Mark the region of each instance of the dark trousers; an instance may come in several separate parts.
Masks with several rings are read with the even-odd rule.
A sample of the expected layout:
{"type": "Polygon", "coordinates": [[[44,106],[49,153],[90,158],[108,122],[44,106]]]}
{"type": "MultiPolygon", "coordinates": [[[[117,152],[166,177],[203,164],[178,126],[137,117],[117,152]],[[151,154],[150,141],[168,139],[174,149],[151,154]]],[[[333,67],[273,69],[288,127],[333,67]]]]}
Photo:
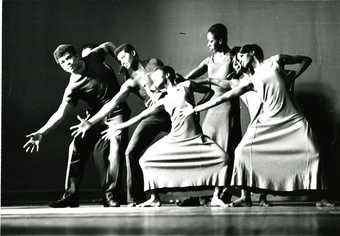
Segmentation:
{"type": "Polygon", "coordinates": [[[141,169],[139,165],[139,160],[145,151],[151,144],[159,139],[165,135],[170,131],[171,127],[171,123],[169,115],[165,111],[161,110],[155,114],[148,117],[144,119],[139,123],[134,132],[129,142],[125,152],[126,169],[127,187],[127,199],[128,203],[137,202],[143,201],[145,197],[144,194],[144,187],[143,174],[141,169]]]}
{"type": "MultiPolygon", "coordinates": [[[[86,134],[84,138],[79,137],[79,136],[73,139],[69,147],[69,154],[65,184],[65,196],[72,194],[77,194],[83,175],[86,164],[91,155],[94,157],[95,164],[100,176],[101,182],[101,186],[105,195],[117,195],[117,188],[119,173],[121,168],[120,165],[120,160],[124,153],[128,138],[128,129],[123,130],[121,134],[111,138],[109,141],[101,139],[101,132],[107,128],[108,126],[103,123],[94,125],[86,134]]],[[[118,114],[110,118],[109,125],[122,122],[128,119],[129,115],[127,114],[118,114]]]]}

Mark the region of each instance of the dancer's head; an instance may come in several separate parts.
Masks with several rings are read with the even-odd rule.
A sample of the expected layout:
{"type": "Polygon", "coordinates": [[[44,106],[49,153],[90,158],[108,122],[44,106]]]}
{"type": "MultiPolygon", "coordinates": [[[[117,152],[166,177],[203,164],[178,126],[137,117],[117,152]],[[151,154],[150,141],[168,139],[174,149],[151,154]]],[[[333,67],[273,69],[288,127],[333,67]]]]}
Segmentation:
{"type": "Polygon", "coordinates": [[[228,31],[225,25],[219,23],[213,25],[208,29],[207,36],[207,46],[210,51],[215,52],[226,52],[229,50],[228,43],[228,31]]]}
{"type": "Polygon", "coordinates": [[[114,50],[114,53],[121,65],[127,69],[136,69],[135,67],[137,63],[139,58],[136,50],[133,45],[127,44],[123,44],[119,46],[114,50]]]}
{"type": "Polygon", "coordinates": [[[241,64],[243,68],[249,68],[254,62],[256,59],[258,62],[262,62],[264,58],[264,56],[263,51],[261,47],[255,44],[247,44],[243,46],[242,46],[239,52],[237,57],[241,64]]]}
{"type": "Polygon", "coordinates": [[[165,88],[169,85],[173,85],[172,86],[176,84],[176,74],[173,68],[169,66],[162,66],[150,74],[150,76],[153,82],[156,89],[159,90],[165,88]]]}
{"type": "Polygon", "coordinates": [[[80,58],[74,46],[67,44],[60,44],[55,50],[53,54],[55,60],[58,65],[60,65],[63,70],[69,73],[73,73],[76,69],[77,70],[80,64],[80,58]]]}

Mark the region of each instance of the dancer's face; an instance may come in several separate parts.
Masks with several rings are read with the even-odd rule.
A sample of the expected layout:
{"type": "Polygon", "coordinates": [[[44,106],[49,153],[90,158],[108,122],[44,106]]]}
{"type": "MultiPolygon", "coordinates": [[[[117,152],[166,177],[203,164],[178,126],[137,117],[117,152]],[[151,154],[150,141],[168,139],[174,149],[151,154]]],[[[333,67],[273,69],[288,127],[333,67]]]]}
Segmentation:
{"type": "Polygon", "coordinates": [[[63,56],[58,59],[58,62],[62,69],[67,72],[70,73],[72,73],[78,68],[80,61],[79,57],[75,55],[71,55],[70,53],[66,52],[63,56]]]}
{"type": "Polygon", "coordinates": [[[247,68],[251,65],[253,58],[253,57],[251,53],[238,53],[237,58],[240,62],[242,67],[247,68]]]}
{"type": "Polygon", "coordinates": [[[208,32],[207,35],[207,46],[209,50],[209,51],[214,52],[216,51],[217,46],[218,42],[214,37],[214,35],[210,32],[208,32]]]}
{"type": "Polygon", "coordinates": [[[133,63],[134,59],[134,51],[130,53],[126,52],[123,50],[118,53],[117,58],[122,66],[126,68],[126,69],[130,69],[133,63]]]}
{"type": "Polygon", "coordinates": [[[154,86],[156,89],[157,90],[163,89],[166,81],[166,77],[164,71],[159,69],[157,69],[157,70],[153,72],[150,74],[150,78],[152,79],[154,86]]]}

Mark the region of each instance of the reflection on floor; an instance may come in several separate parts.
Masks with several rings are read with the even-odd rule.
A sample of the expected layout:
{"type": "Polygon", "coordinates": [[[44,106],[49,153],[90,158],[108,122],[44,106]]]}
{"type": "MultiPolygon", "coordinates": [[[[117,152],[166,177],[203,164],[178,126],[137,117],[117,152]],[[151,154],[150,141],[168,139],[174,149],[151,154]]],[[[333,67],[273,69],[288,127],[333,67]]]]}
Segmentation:
{"type": "Polygon", "coordinates": [[[1,207],[1,235],[90,235],[94,236],[103,235],[216,235],[311,235],[340,235],[340,207],[324,208],[318,208],[311,205],[285,204],[264,208],[259,206],[231,208],[205,207],[178,207],[169,205],[156,208],[141,208],[131,207],[107,208],[97,205],[82,205],[78,208],[53,209],[43,206],[1,207]]]}

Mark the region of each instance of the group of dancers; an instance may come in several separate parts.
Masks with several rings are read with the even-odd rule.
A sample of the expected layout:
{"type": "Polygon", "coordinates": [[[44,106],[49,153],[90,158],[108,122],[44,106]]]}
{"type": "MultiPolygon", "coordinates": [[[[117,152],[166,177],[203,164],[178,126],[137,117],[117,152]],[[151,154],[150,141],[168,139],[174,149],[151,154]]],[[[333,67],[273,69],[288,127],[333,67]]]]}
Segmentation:
{"type": "MultiPolygon", "coordinates": [[[[93,156],[101,178],[103,191],[103,205],[107,207],[116,207],[123,203],[117,196],[119,195],[118,181],[123,167],[126,173],[126,203],[130,206],[161,206],[159,192],[164,191],[209,188],[214,188],[210,206],[251,206],[250,192],[255,191],[261,193],[260,198],[262,206],[268,206],[265,194],[306,191],[311,192],[322,192],[325,188],[318,148],[314,140],[310,126],[294,100],[293,91],[295,79],[303,73],[311,63],[311,58],[303,56],[278,55],[265,59],[261,47],[252,43],[231,49],[228,45],[228,29],[222,24],[214,24],[207,31],[207,45],[212,54],[184,77],[158,59],[141,60],[135,47],[129,44],[123,44],[117,47],[110,41],[95,47],[91,46],[82,49],[81,56],[72,45],[64,44],[58,46],[54,52],[55,62],[66,72],[71,75],[61,103],[58,109],[40,129],[28,135],[29,139],[24,146],[27,152],[38,151],[40,143],[45,135],[60,123],[64,118],[77,104],[78,100],[84,101],[88,104],[87,117],[76,116],[80,123],[71,127],[73,139],[69,149],[69,157],[66,174],[65,191],[61,199],[51,203],[50,207],[79,207],[78,192],[86,163],[90,156],[93,156]],[[146,109],[130,119],[130,110],[126,102],[131,92],[143,100],[146,109]],[[249,109],[250,122],[243,137],[241,131],[239,97],[249,109]],[[121,64],[121,74],[126,81],[120,86],[113,70],[105,61],[106,55],[110,55],[121,64]],[[241,197],[231,202],[231,188],[241,188],[241,197]],[[128,139],[128,126],[138,123],[131,137],[128,139]],[[206,115],[200,125],[199,112],[207,109],[206,115]],[[194,93],[202,93],[202,99],[196,104],[194,93]],[[296,70],[287,70],[286,65],[297,64],[296,70]],[[150,198],[145,200],[145,192],[149,192],[150,198]]],[[[330,202],[323,200],[322,205],[331,206],[330,202]]]]}

